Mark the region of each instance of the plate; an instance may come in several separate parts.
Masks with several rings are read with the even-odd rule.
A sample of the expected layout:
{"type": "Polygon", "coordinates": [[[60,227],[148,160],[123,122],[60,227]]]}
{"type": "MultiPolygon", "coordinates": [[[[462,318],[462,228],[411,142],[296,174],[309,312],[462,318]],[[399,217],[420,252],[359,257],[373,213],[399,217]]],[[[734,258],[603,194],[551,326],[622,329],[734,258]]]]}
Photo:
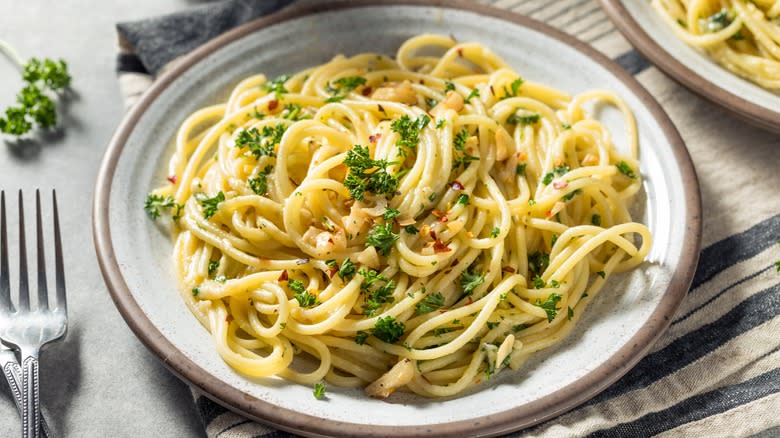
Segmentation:
{"type": "MultiPolygon", "coordinates": [[[[228,408],[281,429],[314,436],[420,436],[482,436],[510,432],[570,410],[606,388],[639,361],[666,328],[688,288],[697,262],[700,238],[700,201],[697,179],[688,152],[671,122],[651,96],[624,70],[584,44],[531,19],[464,2],[373,2],[339,3],[287,10],[242,26],[194,51],[158,80],[120,124],[103,159],[97,181],[93,214],[94,241],[103,275],[119,311],[140,340],[176,374],[228,408]],[[361,390],[329,387],[326,402],[313,399],[312,388],[275,378],[249,379],[236,373],[217,355],[209,335],[181,302],[172,269],[171,242],[166,233],[147,218],[142,208],[145,195],[163,180],[176,129],[188,113],[224,98],[235,83],[251,73],[263,72],[272,77],[324,62],[336,54],[372,51],[394,54],[402,41],[421,32],[452,34],[460,40],[482,42],[510,62],[524,76],[572,93],[595,88],[606,88],[622,96],[635,113],[640,134],[644,195],[635,216],[650,226],[656,237],[650,263],[615,281],[593,302],[572,336],[558,346],[535,356],[521,371],[502,373],[487,384],[456,398],[436,400],[398,393],[387,402],[367,398],[361,390]]],[[[605,107],[599,114],[621,144],[622,120],[618,111],[605,107]]]]}
{"type": "Polygon", "coordinates": [[[614,24],[636,49],[649,59],[653,64],[687,88],[729,111],[745,121],[773,132],[780,133],[780,94],[774,93],[740,77],[720,66],[704,54],[687,45],[675,36],[653,9],[648,0],[600,0],[601,4],[614,24]]]}

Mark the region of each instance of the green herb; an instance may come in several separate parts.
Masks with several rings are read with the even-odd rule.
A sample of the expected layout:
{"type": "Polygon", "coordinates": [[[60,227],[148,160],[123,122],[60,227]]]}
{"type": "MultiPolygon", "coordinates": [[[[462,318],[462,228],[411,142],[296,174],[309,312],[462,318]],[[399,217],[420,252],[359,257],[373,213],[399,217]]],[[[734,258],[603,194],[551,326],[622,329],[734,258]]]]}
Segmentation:
{"type": "Polygon", "coordinates": [[[554,168],[552,172],[545,174],[542,181],[544,185],[548,185],[551,183],[555,176],[561,176],[567,173],[571,170],[569,166],[564,165],[554,168]]]}
{"type": "Polygon", "coordinates": [[[326,386],[324,382],[318,382],[314,385],[313,394],[314,398],[318,400],[322,400],[325,396],[326,386]]]}
{"type": "Polygon", "coordinates": [[[464,100],[465,103],[470,103],[471,99],[475,97],[480,97],[480,94],[478,89],[474,88],[464,100]]]}
{"type": "Polygon", "coordinates": [[[445,86],[444,90],[445,94],[447,91],[454,91],[455,89],[455,85],[453,82],[449,81],[445,81],[445,86]]]}
{"type": "Polygon", "coordinates": [[[194,297],[198,296],[200,292],[199,288],[196,287],[191,290],[192,294],[193,298],[194,297]]]}
{"type": "Polygon", "coordinates": [[[284,106],[284,110],[282,114],[282,118],[288,119],[293,121],[297,121],[311,118],[311,116],[302,112],[302,106],[298,104],[288,104],[284,106]]]}
{"type": "Polygon", "coordinates": [[[269,82],[265,83],[262,87],[266,91],[275,93],[277,98],[279,98],[284,94],[289,92],[285,87],[285,83],[292,77],[289,75],[281,75],[269,82]]]}
{"type": "Polygon", "coordinates": [[[547,268],[549,264],[550,259],[548,254],[540,251],[536,251],[528,256],[528,264],[529,276],[533,277],[534,276],[541,275],[547,268]]]}
{"type": "Polygon", "coordinates": [[[485,277],[477,271],[471,272],[470,270],[466,270],[462,272],[460,279],[460,284],[463,290],[463,295],[471,295],[475,289],[484,283],[485,277]]]}
{"type": "Polygon", "coordinates": [[[616,164],[617,169],[624,175],[632,179],[636,179],[637,177],[633,169],[625,161],[621,161],[616,164]]]}
{"type": "Polygon", "coordinates": [[[558,288],[560,287],[560,283],[557,280],[553,279],[550,282],[550,286],[553,288],[558,288]]]}
{"type": "Polygon", "coordinates": [[[469,136],[469,132],[467,128],[463,128],[462,130],[458,132],[453,140],[453,144],[456,150],[463,151],[469,136]]]}
{"type": "Polygon", "coordinates": [[[392,220],[396,217],[400,215],[400,211],[396,209],[388,207],[385,211],[383,215],[383,219],[386,221],[390,221],[392,220]]]}
{"type": "Polygon", "coordinates": [[[505,94],[500,98],[501,100],[512,97],[517,97],[520,87],[523,85],[524,81],[521,77],[516,79],[510,85],[510,89],[508,90],[505,85],[503,89],[505,94]]]}
{"type": "Polygon", "coordinates": [[[488,321],[486,324],[488,329],[492,330],[500,324],[500,322],[494,322],[488,321]]]}
{"type": "Polygon", "coordinates": [[[445,119],[441,119],[439,120],[438,120],[435,126],[436,129],[439,129],[446,125],[446,121],[445,119]]]}
{"type": "Polygon", "coordinates": [[[605,278],[605,274],[606,275],[604,271],[599,271],[595,273],[602,278],[605,278]]]}
{"type": "Polygon", "coordinates": [[[601,216],[597,214],[593,214],[591,220],[592,224],[596,226],[601,226],[601,216]]]}
{"type": "Polygon", "coordinates": [[[434,192],[428,196],[428,199],[430,202],[434,202],[437,196],[438,195],[434,192]]]}
{"type": "Polygon", "coordinates": [[[436,106],[438,102],[434,99],[429,97],[426,97],[425,99],[426,105],[429,107],[427,108],[432,108],[436,106]]]}
{"type": "Polygon", "coordinates": [[[564,130],[568,130],[571,129],[572,125],[568,123],[564,122],[562,123],[562,127],[564,130]]]}
{"type": "Polygon", "coordinates": [[[360,345],[363,345],[367,339],[370,335],[370,333],[365,331],[359,331],[356,333],[355,342],[360,345]]]}
{"type": "Polygon", "coordinates": [[[535,275],[532,281],[534,288],[539,289],[545,288],[546,287],[546,283],[539,275],[535,275]]]}
{"type": "Polygon", "coordinates": [[[687,28],[687,23],[682,19],[677,19],[677,22],[681,27],[686,28],[687,28]]]}
{"type": "Polygon", "coordinates": [[[491,230],[490,235],[491,238],[496,238],[500,233],[500,229],[499,227],[495,227],[491,230]]]}
{"type": "Polygon", "coordinates": [[[216,260],[217,261],[210,261],[208,265],[208,276],[211,277],[216,273],[220,265],[220,261],[216,260]]]}
{"type": "MultiPolygon", "coordinates": [[[[567,306],[567,318],[569,321],[573,318],[574,314],[574,313],[573,309],[569,306],[567,306]]],[[[549,320],[549,317],[548,318],[549,320]]]]}
{"type": "Polygon", "coordinates": [[[339,102],[345,98],[350,92],[356,88],[365,84],[366,82],[366,78],[359,76],[349,76],[340,78],[330,84],[326,87],[326,91],[332,94],[332,97],[326,99],[326,102],[339,102]]]}
{"type": "MultiPolygon", "coordinates": [[[[67,63],[62,59],[55,61],[47,58],[42,61],[36,58],[31,58],[26,64],[20,59],[14,60],[23,67],[22,79],[26,84],[16,96],[16,100],[19,106],[9,107],[5,110],[5,117],[0,117],[0,132],[17,136],[21,136],[29,131],[36,125],[41,128],[50,128],[56,125],[57,121],[56,105],[50,96],[63,91],[70,86],[71,78],[68,71],[67,63]]],[[[18,57],[9,46],[9,53],[13,59],[18,57]]],[[[0,46],[6,45],[0,41],[0,46]]]]}
{"type": "Polygon", "coordinates": [[[368,148],[360,145],[356,145],[348,152],[344,163],[349,169],[349,173],[344,181],[344,185],[350,192],[352,198],[358,200],[363,200],[366,192],[377,194],[392,195],[397,189],[399,182],[397,178],[389,173],[386,168],[392,163],[385,160],[374,160],[370,158],[368,148]]]}
{"type": "Polygon", "coordinates": [[[733,35],[728,39],[735,41],[740,41],[745,40],[746,37],[745,36],[742,30],[743,29],[740,29],[733,35]]]}
{"type": "Polygon", "coordinates": [[[528,201],[528,205],[532,207],[536,205],[536,201],[533,199],[529,199],[528,201]]]}
{"type": "Polygon", "coordinates": [[[274,168],[268,164],[263,170],[259,171],[257,175],[247,180],[248,185],[252,191],[258,195],[262,196],[266,194],[268,189],[268,185],[267,178],[274,168]]]}
{"type": "Polygon", "coordinates": [[[523,126],[529,125],[533,125],[539,122],[541,118],[540,114],[536,113],[529,113],[525,112],[521,114],[515,113],[509,116],[506,120],[506,124],[513,124],[523,126]]]}
{"type": "Polygon", "coordinates": [[[512,329],[515,333],[526,329],[527,327],[528,329],[528,325],[524,323],[523,323],[512,326],[512,329]]]}
{"type": "Polygon", "coordinates": [[[555,243],[557,242],[558,236],[557,234],[553,234],[551,238],[551,247],[554,247],[555,243]]]}
{"type": "Polygon", "coordinates": [[[543,302],[539,299],[536,300],[534,304],[535,305],[545,310],[547,317],[549,323],[556,317],[558,309],[556,305],[561,299],[561,295],[554,293],[547,297],[547,299],[543,302]]]}
{"type": "Polygon", "coordinates": [[[479,161],[479,157],[474,156],[464,153],[461,155],[456,157],[453,163],[453,169],[457,169],[462,166],[464,170],[469,167],[471,161],[479,161]]]}
{"type": "Polygon", "coordinates": [[[149,194],[144,203],[144,209],[149,216],[154,220],[160,216],[162,210],[172,209],[173,213],[172,219],[177,220],[180,218],[184,206],[176,203],[172,196],[162,197],[161,195],[149,194]]]}
{"type": "Polygon", "coordinates": [[[221,190],[218,194],[211,198],[206,197],[206,195],[202,193],[196,194],[196,198],[203,208],[203,214],[205,219],[209,219],[216,213],[218,209],[218,205],[225,200],[225,195],[221,190]]]}
{"type": "Polygon", "coordinates": [[[385,342],[390,343],[394,343],[400,339],[403,335],[405,330],[405,326],[402,322],[397,322],[393,316],[387,316],[386,317],[378,319],[376,324],[372,331],[372,335],[385,342]]]}
{"type": "Polygon", "coordinates": [[[516,174],[520,176],[525,176],[526,174],[527,163],[521,163],[516,165],[516,174]]]}
{"type": "Polygon", "coordinates": [[[415,310],[415,314],[419,315],[432,312],[444,306],[445,298],[440,292],[426,296],[423,300],[416,305],[415,310]]]}
{"type": "Polygon", "coordinates": [[[776,265],[777,272],[780,272],[780,261],[776,261],[778,262],[775,262],[775,267],[776,265]]]}
{"type": "Polygon", "coordinates": [[[346,258],[342,263],[341,267],[339,269],[338,274],[341,279],[345,281],[349,281],[354,277],[356,270],[355,266],[350,258],[346,258]]]}
{"type": "Polygon", "coordinates": [[[732,10],[723,7],[720,11],[704,19],[699,19],[699,24],[703,31],[711,33],[717,32],[725,28],[731,24],[736,16],[736,13],[732,10]]]}
{"type": "Polygon", "coordinates": [[[369,231],[366,242],[366,246],[374,246],[382,255],[387,256],[395,242],[400,238],[400,235],[393,232],[391,223],[377,225],[369,231]]]}
{"type": "Polygon", "coordinates": [[[418,234],[419,232],[419,230],[413,225],[409,225],[404,228],[404,229],[407,233],[412,234],[418,234]]]}
{"type": "Polygon", "coordinates": [[[399,149],[399,153],[405,158],[407,151],[415,151],[420,139],[419,140],[420,131],[428,125],[431,119],[428,115],[423,114],[417,117],[414,121],[407,114],[392,122],[391,126],[391,130],[399,134],[399,139],[395,142],[399,149]]]}
{"type": "Polygon", "coordinates": [[[316,296],[308,292],[305,287],[302,281],[297,280],[293,279],[289,279],[287,285],[290,290],[294,293],[294,297],[298,302],[300,307],[305,308],[311,307],[317,304],[317,300],[316,296]]]}
{"type": "Polygon", "coordinates": [[[248,130],[244,129],[239,132],[236,138],[235,146],[241,148],[247,148],[257,159],[264,156],[275,157],[275,148],[281,141],[283,135],[287,128],[287,126],[281,123],[272,127],[267,125],[263,127],[261,131],[256,128],[252,128],[248,130]]]}
{"type": "Polygon", "coordinates": [[[253,111],[250,114],[251,117],[261,120],[265,118],[266,115],[263,113],[258,111],[256,106],[255,106],[253,111]]]}
{"type": "Polygon", "coordinates": [[[465,194],[460,194],[457,199],[456,204],[468,205],[470,201],[470,199],[469,195],[465,194]]]}
{"type": "Polygon", "coordinates": [[[392,294],[396,286],[394,282],[389,280],[384,276],[373,270],[361,269],[359,273],[363,278],[361,285],[361,291],[368,292],[363,307],[363,313],[368,316],[373,316],[377,310],[387,303],[392,303],[394,299],[392,294]],[[377,287],[379,282],[383,282],[385,284],[377,287]]]}

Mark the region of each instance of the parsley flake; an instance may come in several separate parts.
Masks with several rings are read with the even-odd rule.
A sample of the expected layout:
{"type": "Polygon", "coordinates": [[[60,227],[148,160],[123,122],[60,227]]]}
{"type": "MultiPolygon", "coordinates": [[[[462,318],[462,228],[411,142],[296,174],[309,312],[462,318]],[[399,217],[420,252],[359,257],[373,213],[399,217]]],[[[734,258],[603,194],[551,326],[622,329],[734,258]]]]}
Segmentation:
{"type": "Polygon", "coordinates": [[[208,198],[204,193],[200,193],[195,197],[203,208],[203,214],[205,219],[209,219],[217,212],[219,204],[225,200],[225,195],[221,190],[218,194],[211,198],[208,198]]]}
{"type": "Polygon", "coordinates": [[[534,305],[541,308],[545,311],[547,315],[548,323],[552,321],[556,317],[557,313],[560,309],[556,307],[557,303],[561,300],[561,295],[554,293],[546,298],[543,303],[539,298],[535,301],[534,305]]]}

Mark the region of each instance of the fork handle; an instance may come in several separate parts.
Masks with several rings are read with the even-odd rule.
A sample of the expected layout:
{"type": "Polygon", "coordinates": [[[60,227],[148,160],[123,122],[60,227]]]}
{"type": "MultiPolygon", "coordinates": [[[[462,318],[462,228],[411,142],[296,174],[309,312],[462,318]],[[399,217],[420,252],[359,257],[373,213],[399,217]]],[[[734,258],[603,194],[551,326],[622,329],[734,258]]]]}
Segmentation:
{"type": "MultiPolygon", "coordinates": [[[[20,365],[14,361],[8,361],[3,367],[3,371],[8,384],[13,396],[14,401],[18,411],[21,413],[22,409],[22,394],[21,390],[22,382],[22,370],[20,365]]],[[[40,417],[41,433],[42,438],[49,438],[53,437],[49,429],[48,425],[41,411],[40,417]]]]}
{"type": "Polygon", "coordinates": [[[39,390],[39,368],[37,352],[24,354],[24,350],[22,350],[23,354],[22,369],[22,412],[23,438],[40,438],[40,413],[39,390]]]}

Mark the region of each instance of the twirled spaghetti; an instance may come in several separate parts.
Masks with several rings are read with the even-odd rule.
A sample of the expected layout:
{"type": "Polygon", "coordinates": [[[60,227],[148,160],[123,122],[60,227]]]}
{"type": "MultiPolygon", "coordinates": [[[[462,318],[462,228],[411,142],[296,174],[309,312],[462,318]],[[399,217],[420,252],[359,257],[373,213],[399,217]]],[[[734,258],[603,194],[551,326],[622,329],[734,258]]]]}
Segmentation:
{"type": "Polygon", "coordinates": [[[673,30],[678,37],[691,46],[702,50],[723,67],[765,88],[772,90],[780,90],[780,0],[652,0],[652,6],[673,30]]]}
{"type": "Polygon", "coordinates": [[[404,42],[395,59],[375,53],[336,58],[322,65],[268,82],[263,75],[249,77],[236,86],[226,103],[198,110],[181,125],[169,167],[169,184],[150,195],[145,208],[155,217],[168,207],[177,223],[174,257],[184,301],[213,336],[215,346],[226,362],[246,376],[279,376],[309,385],[324,380],[339,386],[366,387],[368,395],[384,397],[401,387],[430,397],[454,395],[507,367],[517,369],[531,353],[549,347],[566,335],[611,274],[636,267],[648,253],[652,238],[646,226],[632,222],[628,208],[640,185],[636,128],[632,113],[616,95],[599,90],[573,96],[524,79],[488,49],[475,43],[458,43],[444,36],[422,35],[404,42]],[[629,143],[626,156],[617,151],[605,126],[585,113],[587,102],[608,102],[623,111],[629,143]],[[309,356],[309,366],[299,367],[298,355],[309,356]]]}

